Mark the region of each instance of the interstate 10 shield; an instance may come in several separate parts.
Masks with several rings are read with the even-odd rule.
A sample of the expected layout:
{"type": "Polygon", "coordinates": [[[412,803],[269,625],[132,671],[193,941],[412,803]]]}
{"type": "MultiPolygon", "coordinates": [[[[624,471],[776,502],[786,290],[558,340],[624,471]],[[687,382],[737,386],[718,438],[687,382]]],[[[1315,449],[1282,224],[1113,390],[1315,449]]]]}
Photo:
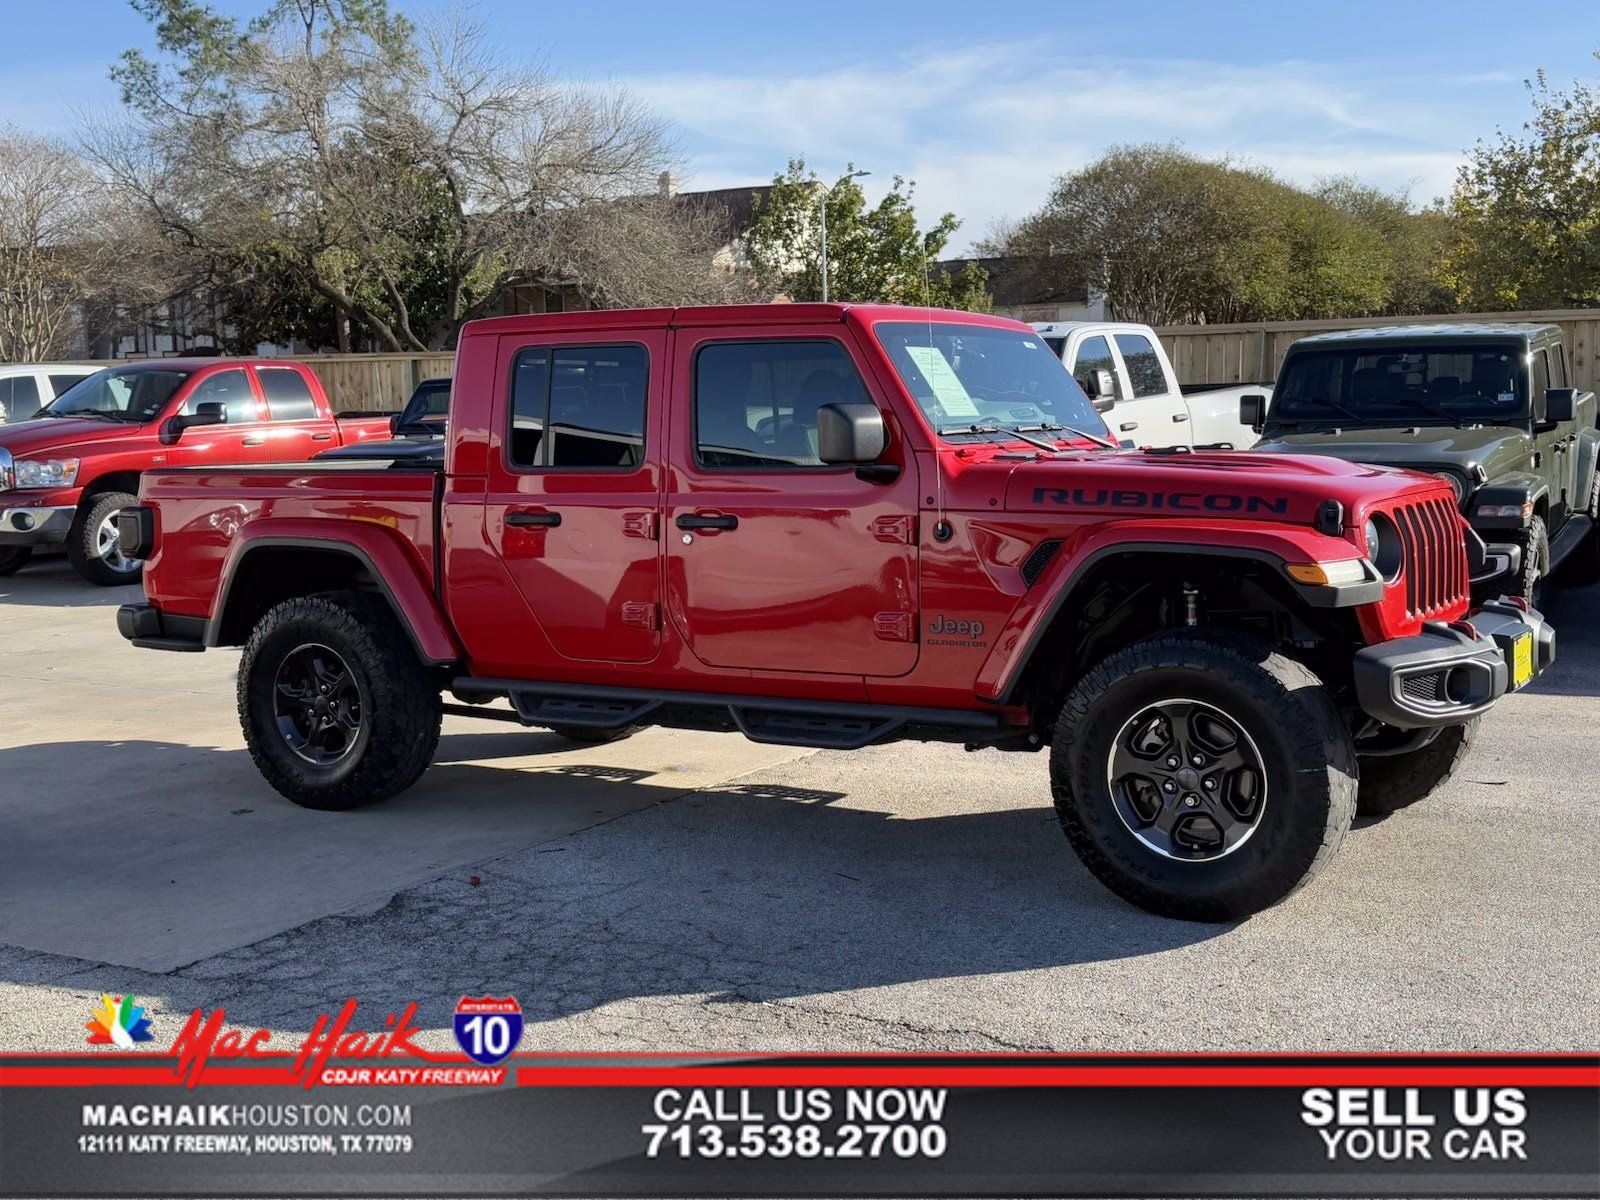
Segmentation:
{"type": "Polygon", "coordinates": [[[512,997],[501,998],[485,997],[480,998],[464,997],[458,1002],[453,1015],[454,1036],[464,1052],[475,1061],[486,1066],[498,1064],[510,1055],[520,1043],[523,1031],[523,1018],[519,1003],[512,997]]]}

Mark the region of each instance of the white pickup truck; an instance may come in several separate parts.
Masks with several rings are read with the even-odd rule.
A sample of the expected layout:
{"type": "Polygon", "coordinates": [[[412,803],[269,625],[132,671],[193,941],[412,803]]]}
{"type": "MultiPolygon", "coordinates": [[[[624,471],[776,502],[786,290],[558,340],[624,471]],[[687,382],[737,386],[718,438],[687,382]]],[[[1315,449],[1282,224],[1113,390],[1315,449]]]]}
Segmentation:
{"type": "Polygon", "coordinates": [[[1193,388],[1186,394],[1181,387],[1160,339],[1148,325],[1113,322],[1058,322],[1032,324],[1050,347],[1058,355],[1124,445],[1146,447],[1225,445],[1244,450],[1254,445],[1259,434],[1240,421],[1240,397],[1245,394],[1270,394],[1270,384],[1193,388]]]}

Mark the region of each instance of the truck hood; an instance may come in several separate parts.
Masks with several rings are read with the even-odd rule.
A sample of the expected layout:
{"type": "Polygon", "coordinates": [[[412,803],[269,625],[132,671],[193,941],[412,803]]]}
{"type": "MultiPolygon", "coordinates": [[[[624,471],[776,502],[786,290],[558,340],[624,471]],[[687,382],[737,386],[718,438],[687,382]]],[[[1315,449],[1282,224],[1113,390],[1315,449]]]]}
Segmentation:
{"type": "Polygon", "coordinates": [[[1357,463],[1408,467],[1419,470],[1452,470],[1471,480],[1480,467],[1488,477],[1518,469],[1534,454],[1533,439],[1523,431],[1503,426],[1477,426],[1460,429],[1449,427],[1403,427],[1281,434],[1258,442],[1256,450],[1271,453],[1329,455],[1357,463]]]}
{"type": "Polygon", "coordinates": [[[12,424],[0,425],[0,446],[17,458],[51,452],[68,451],[88,444],[124,438],[142,426],[129,423],[63,417],[59,418],[39,418],[12,424]]]}
{"type": "Polygon", "coordinates": [[[1025,463],[1011,470],[1004,499],[1008,511],[1107,512],[1131,516],[1206,516],[1310,524],[1324,501],[1337,499],[1351,514],[1374,502],[1391,500],[1402,494],[1444,494],[1455,500],[1447,485],[1435,477],[1315,455],[1261,453],[1256,451],[1226,451],[1209,453],[1087,452],[1025,463]]]}

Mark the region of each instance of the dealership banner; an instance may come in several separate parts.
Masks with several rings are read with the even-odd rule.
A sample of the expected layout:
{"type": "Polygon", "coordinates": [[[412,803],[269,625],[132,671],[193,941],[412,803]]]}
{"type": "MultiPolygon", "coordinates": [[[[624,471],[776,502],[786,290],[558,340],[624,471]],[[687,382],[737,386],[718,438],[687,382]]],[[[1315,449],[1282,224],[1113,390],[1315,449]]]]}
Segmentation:
{"type": "Polygon", "coordinates": [[[107,1050],[73,1055],[0,1055],[0,1194],[7,1196],[1280,1196],[1600,1196],[1600,1055],[1003,1055],[555,1056],[521,1051],[522,1019],[514,998],[463,997],[453,1021],[460,1054],[416,1047],[413,1008],[363,1032],[354,1001],[300,1038],[226,1027],[219,1012],[196,1012],[166,1052],[136,1042],[123,998],[107,997],[107,1050]]]}

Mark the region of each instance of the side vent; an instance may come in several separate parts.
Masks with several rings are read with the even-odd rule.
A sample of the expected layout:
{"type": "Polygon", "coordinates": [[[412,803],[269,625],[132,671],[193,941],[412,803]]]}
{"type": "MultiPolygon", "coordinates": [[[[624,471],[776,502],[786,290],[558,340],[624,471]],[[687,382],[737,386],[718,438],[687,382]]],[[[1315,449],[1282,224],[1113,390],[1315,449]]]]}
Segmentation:
{"type": "Polygon", "coordinates": [[[1020,570],[1025,583],[1031,588],[1062,546],[1061,539],[1050,539],[1038,544],[1023,563],[1020,570]]]}

